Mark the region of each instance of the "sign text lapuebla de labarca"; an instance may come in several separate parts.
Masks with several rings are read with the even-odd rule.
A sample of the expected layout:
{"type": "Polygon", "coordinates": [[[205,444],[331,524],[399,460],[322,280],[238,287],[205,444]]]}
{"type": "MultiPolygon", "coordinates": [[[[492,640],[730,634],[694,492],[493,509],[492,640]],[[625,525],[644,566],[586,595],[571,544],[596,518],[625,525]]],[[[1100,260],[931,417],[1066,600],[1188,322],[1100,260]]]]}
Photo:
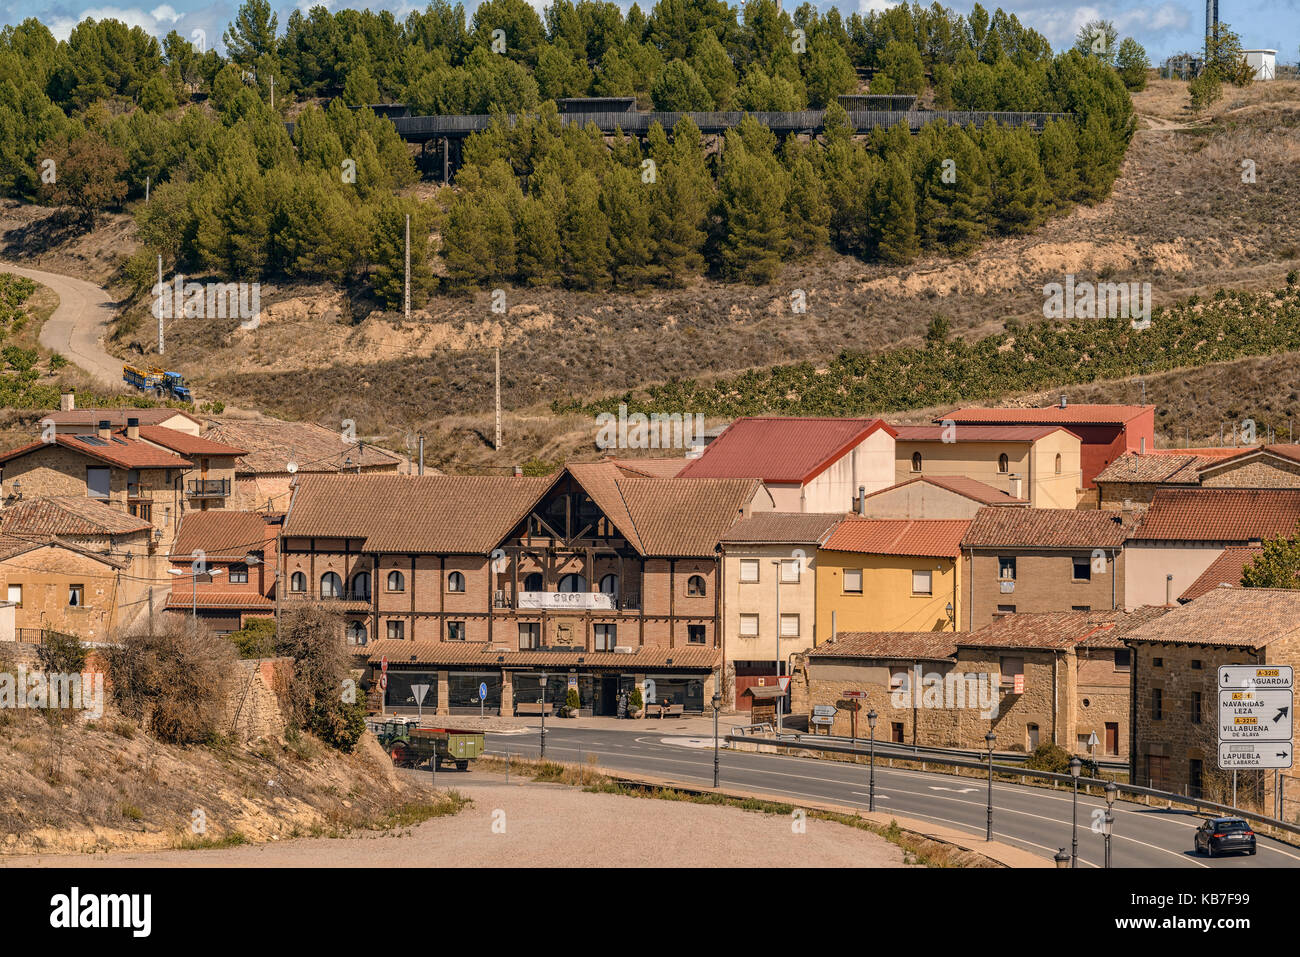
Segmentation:
{"type": "Polygon", "coordinates": [[[1235,665],[1220,667],[1218,675],[1219,702],[1218,719],[1219,767],[1226,770],[1288,769],[1292,767],[1293,675],[1291,666],[1235,665]]]}

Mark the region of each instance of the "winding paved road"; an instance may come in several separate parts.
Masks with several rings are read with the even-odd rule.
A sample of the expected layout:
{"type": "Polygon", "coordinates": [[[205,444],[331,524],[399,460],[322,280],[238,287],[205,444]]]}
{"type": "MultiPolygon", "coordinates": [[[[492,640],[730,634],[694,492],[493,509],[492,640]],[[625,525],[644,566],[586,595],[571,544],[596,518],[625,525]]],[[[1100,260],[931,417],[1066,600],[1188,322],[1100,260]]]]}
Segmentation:
{"type": "MultiPolygon", "coordinates": [[[[1203,819],[1191,813],[1120,801],[1115,804],[1111,864],[1116,867],[1254,868],[1300,866],[1300,848],[1259,837],[1257,855],[1207,859],[1191,853],[1193,833],[1203,819]]],[[[707,786],[712,784],[712,737],[679,737],[668,733],[568,729],[547,727],[547,756],[563,761],[585,762],[592,753],[605,770],[639,772],[707,786]]],[[[866,766],[781,755],[722,751],[721,784],[771,794],[775,800],[796,801],[802,797],[866,809],[868,802],[868,770],[866,766]]],[[[982,836],[985,832],[987,784],[977,778],[888,768],[876,764],[876,810],[895,810],[901,815],[940,823],[982,836]]],[[[994,835],[998,840],[1050,858],[1061,848],[1070,850],[1072,793],[994,782],[994,835]]],[[[1093,811],[1104,808],[1103,798],[1079,795],[1079,867],[1101,867],[1104,859],[1103,837],[1090,829],[1093,811]]],[[[532,728],[525,734],[489,734],[490,752],[537,757],[538,733],[532,728]]]]}
{"type": "Polygon", "coordinates": [[[122,380],[122,360],[109,354],[101,344],[114,313],[114,304],[107,291],[91,282],[56,273],[0,262],[0,272],[9,272],[32,279],[52,289],[59,298],[59,304],[42,328],[39,339],[42,346],[60,353],[71,362],[107,385],[118,386],[122,380]]]}

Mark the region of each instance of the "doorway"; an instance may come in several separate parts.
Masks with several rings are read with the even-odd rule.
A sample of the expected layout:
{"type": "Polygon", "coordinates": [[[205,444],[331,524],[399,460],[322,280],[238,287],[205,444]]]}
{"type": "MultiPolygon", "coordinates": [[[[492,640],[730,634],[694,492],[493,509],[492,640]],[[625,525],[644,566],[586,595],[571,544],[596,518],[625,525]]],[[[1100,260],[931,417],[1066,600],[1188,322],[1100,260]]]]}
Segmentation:
{"type": "Polygon", "coordinates": [[[594,714],[598,716],[615,716],[617,712],[619,685],[618,675],[597,675],[595,681],[595,691],[594,714]]]}

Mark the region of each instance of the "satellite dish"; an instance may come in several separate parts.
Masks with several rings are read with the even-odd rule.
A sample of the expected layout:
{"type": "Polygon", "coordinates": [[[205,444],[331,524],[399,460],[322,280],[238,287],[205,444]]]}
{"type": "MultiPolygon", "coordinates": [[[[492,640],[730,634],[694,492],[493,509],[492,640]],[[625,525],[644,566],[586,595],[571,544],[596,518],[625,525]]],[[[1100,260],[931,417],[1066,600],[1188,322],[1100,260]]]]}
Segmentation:
{"type": "Polygon", "coordinates": [[[287,465],[287,469],[288,473],[293,474],[297,472],[298,468],[297,463],[291,461],[287,465]]]}

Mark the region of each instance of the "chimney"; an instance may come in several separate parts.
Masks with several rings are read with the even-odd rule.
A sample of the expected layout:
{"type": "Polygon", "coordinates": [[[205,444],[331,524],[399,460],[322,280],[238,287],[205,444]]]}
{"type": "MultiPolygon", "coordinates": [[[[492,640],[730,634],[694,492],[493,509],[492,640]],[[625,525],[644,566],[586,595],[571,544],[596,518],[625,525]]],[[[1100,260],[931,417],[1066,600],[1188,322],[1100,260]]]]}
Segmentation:
{"type": "Polygon", "coordinates": [[[1059,408],[1063,410],[1067,408],[1068,403],[1067,396],[1062,393],[1059,397],[1059,408]]]}
{"type": "Polygon", "coordinates": [[[75,392],[69,388],[60,395],[60,411],[66,412],[75,410],[75,392]]]}
{"type": "Polygon", "coordinates": [[[139,439],[139,419],[136,417],[128,417],[126,427],[126,437],[129,439],[139,439]]]}
{"type": "Polygon", "coordinates": [[[1165,606],[1172,606],[1172,585],[1174,576],[1171,574],[1167,574],[1166,579],[1166,597],[1165,606]]]}
{"type": "Polygon", "coordinates": [[[865,516],[865,486],[859,486],[857,503],[858,507],[857,511],[860,516],[865,516]]]}
{"type": "Polygon", "coordinates": [[[1146,441],[1144,436],[1140,438],[1140,445],[1139,454],[1145,454],[1146,450],[1146,441]]]}
{"type": "Polygon", "coordinates": [[[1009,487],[1009,492],[1012,497],[1018,499],[1022,498],[1022,487],[1021,476],[1017,473],[1011,473],[1008,475],[1009,487]]]}
{"type": "Polygon", "coordinates": [[[109,420],[101,419],[98,423],[98,437],[103,440],[106,441],[110,440],[111,434],[111,423],[109,420]]]}
{"type": "Polygon", "coordinates": [[[513,467],[513,477],[522,477],[523,475],[522,467],[517,465],[513,467]]]}

